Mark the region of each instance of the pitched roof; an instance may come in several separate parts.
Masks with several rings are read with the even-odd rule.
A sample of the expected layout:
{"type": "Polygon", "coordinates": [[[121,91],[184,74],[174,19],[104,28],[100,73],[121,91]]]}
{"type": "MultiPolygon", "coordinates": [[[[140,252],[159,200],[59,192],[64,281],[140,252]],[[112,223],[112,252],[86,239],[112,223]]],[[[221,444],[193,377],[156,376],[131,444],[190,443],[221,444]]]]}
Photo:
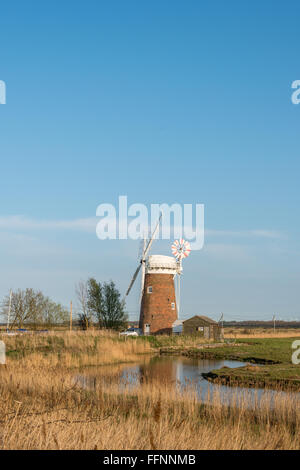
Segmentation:
{"type": "Polygon", "coordinates": [[[196,315],[184,321],[183,323],[192,319],[197,318],[202,320],[210,324],[214,325],[218,325],[218,323],[212,319],[206,316],[202,316],[196,315]]]}

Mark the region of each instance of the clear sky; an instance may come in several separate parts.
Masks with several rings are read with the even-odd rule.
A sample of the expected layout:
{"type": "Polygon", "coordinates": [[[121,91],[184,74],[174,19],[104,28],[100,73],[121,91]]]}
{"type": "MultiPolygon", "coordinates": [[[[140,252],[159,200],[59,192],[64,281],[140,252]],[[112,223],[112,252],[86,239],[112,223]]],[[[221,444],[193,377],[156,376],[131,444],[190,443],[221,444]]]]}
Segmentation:
{"type": "MultiPolygon", "coordinates": [[[[93,275],[101,281],[113,279],[124,293],[137,264],[138,241],[99,241],[90,220],[101,202],[116,203],[119,195],[127,195],[129,203],[205,203],[205,245],[203,250],[195,252],[185,261],[181,295],[183,316],[203,314],[218,318],[223,311],[226,319],[271,319],[273,314],[284,319],[300,319],[299,292],[300,278],[299,165],[300,107],[291,103],[291,83],[300,78],[299,47],[299,1],[249,1],[154,0],[150,2],[114,0],[56,1],[11,0],[0,5],[0,77],[7,85],[7,105],[0,105],[0,155],[1,161],[0,198],[0,299],[12,288],[34,287],[66,305],[75,300],[74,283],[93,275]]],[[[132,319],[138,314],[138,284],[128,299],[128,309],[132,319]]],[[[157,241],[151,253],[170,254],[168,245],[157,241]]]]}

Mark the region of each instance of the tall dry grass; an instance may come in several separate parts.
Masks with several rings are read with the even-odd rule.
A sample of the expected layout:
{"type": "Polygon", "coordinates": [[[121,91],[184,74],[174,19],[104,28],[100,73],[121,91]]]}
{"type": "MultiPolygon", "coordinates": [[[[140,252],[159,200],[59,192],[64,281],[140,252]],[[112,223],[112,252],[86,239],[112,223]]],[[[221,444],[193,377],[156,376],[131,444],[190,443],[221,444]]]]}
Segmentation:
{"type": "MultiPolygon", "coordinates": [[[[118,378],[120,370],[114,370],[109,364],[97,368],[97,378],[92,387],[86,387],[78,380],[74,365],[82,365],[81,374],[89,371],[83,367],[85,363],[90,364],[90,357],[104,358],[104,363],[109,360],[108,347],[119,345],[119,359],[127,351],[131,358],[141,352],[137,342],[118,342],[115,337],[103,337],[102,346],[87,353],[80,341],[69,335],[64,341],[68,356],[55,345],[55,353],[39,351],[43,340],[36,339],[34,351],[17,359],[8,358],[6,367],[0,366],[0,449],[190,449],[299,449],[300,421],[300,404],[293,400],[292,395],[277,396],[274,403],[268,393],[250,409],[247,397],[237,401],[230,407],[223,405],[218,391],[211,397],[209,405],[199,402],[195,390],[192,386],[182,394],[173,386],[162,380],[144,382],[141,387],[120,386],[118,378]],[[84,359],[77,360],[78,351],[82,346],[84,359]]],[[[88,343],[92,349],[94,338],[88,338],[88,343]]],[[[111,351],[114,362],[116,355],[111,351]]]]}
{"type": "Polygon", "coordinates": [[[247,328],[231,328],[229,327],[224,329],[224,337],[229,339],[242,338],[240,339],[247,338],[283,338],[300,337],[300,329],[275,329],[275,332],[273,329],[251,328],[253,329],[247,328]]]}
{"type": "Polygon", "coordinates": [[[150,353],[154,351],[150,344],[146,342],[135,341],[130,338],[119,337],[118,333],[110,331],[90,331],[88,332],[51,332],[47,334],[31,334],[11,336],[6,336],[2,335],[1,338],[6,344],[6,349],[11,356],[14,356],[24,364],[38,364],[41,366],[75,368],[87,366],[97,366],[107,364],[113,364],[138,361],[141,355],[150,353]]]}

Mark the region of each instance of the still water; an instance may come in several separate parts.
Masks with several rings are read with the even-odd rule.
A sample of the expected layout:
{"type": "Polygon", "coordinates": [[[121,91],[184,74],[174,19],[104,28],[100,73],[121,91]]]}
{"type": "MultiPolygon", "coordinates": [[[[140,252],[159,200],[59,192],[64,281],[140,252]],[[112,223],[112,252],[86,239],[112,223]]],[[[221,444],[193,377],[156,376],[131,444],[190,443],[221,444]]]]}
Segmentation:
{"type": "MultiPolygon", "coordinates": [[[[128,389],[132,391],[137,388],[142,387],[146,384],[151,384],[155,386],[156,383],[170,385],[182,392],[192,389],[198,400],[206,403],[216,398],[223,404],[233,404],[238,405],[242,403],[250,407],[257,406],[264,401],[271,402],[278,398],[283,399],[288,395],[299,400],[299,394],[295,393],[288,393],[269,390],[226,386],[214,384],[203,378],[202,374],[225,366],[232,368],[242,367],[247,364],[237,361],[209,359],[189,358],[182,356],[156,356],[144,358],[140,363],[130,365],[126,364],[121,366],[109,366],[109,372],[106,380],[111,382],[111,377],[114,376],[114,383],[118,383],[121,389],[128,389]]],[[[88,374],[83,374],[76,377],[77,382],[82,386],[86,388],[95,388],[99,382],[96,370],[89,370],[88,374]]],[[[102,372],[100,381],[105,383],[105,377],[102,372]]]]}

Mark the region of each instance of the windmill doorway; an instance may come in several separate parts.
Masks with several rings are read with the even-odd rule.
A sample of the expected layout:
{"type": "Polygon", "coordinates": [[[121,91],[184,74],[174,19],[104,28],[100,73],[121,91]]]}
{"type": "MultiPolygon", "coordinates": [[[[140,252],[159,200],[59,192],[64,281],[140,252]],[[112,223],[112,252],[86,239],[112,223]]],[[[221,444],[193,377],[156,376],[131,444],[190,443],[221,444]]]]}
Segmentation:
{"type": "Polygon", "coordinates": [[[145,335],[149,335],[150,333],[150,324],[146,323],[144,329],[144,333],[145,335]]]}

